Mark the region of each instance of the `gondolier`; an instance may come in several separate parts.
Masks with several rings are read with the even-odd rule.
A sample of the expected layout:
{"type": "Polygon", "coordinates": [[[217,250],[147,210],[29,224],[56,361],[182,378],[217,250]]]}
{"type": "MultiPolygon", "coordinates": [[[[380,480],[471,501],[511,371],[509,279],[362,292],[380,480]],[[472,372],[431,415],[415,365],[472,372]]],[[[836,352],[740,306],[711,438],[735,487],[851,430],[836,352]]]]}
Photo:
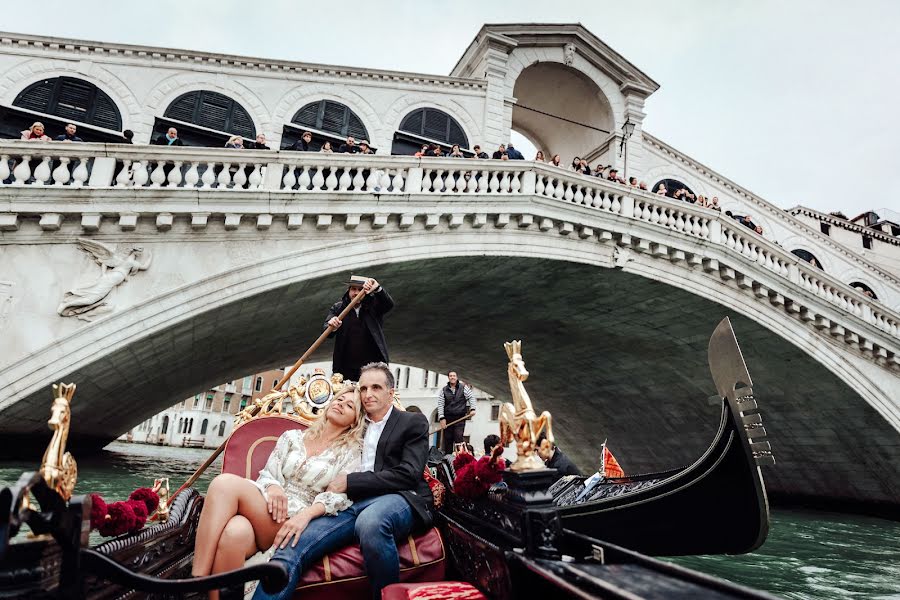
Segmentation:
{"type": "Polygon", "coordinates": [[[447,453],[453,452],[454,444],[464,442],[464,434],[466,419],[454,424],[452,423],[467,415],[474,416],[476,408],[476,400],[470,388],[458,379],[458,374],[451,370],[448,374],[448,383],[439,392],[437,398],[437,409],[440,425],[445,429],[442,440],[441,450],[447,453]],[[453,424],[447,426],[448,421],[453,424]]]}
{"type": "Polygon", "coordinates": [[[383,330],[383,318],[394,306],[393,300],[387,291],[374,278],[352,275],[347,282],[348,289],[341,299],[331,307],[325,321],[324,328],[331,326],[335,328],[335,343],[332,368],[334,373],[341,373],[346,380],[358,381],[361,367],[366,364],[374,362],[389,362],[387,346],[383,330]],[[367,296],[354,310],[350,311],[343,321],[337,317],[341,312],[360,291],[364,292],[367,296]]]}

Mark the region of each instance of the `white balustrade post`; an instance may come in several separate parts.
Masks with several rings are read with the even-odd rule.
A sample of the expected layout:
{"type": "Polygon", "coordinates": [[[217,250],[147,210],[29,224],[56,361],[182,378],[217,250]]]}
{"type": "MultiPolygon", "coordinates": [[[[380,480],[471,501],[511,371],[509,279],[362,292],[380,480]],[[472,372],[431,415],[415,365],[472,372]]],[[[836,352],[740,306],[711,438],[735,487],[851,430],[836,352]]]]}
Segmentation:
{"type": "Polygon", "coordinates": [[[282,180],[284,176],[285,165],[282,163],[276,163],[272,162],[267,164],[265,177],[263,182],[262,189],[267,190],[281,190],[282,180]]]}
{"type": "Polygon", "coordinates": [[[35,185],[44,185],[49,184],[51,173],[50,165],[51,157],[44,157],[34,171],[35,185]]]}
{"type": "Polygon", "coordinates": [[[522,186],[521,193],[528,195],[534,194],[536,189],[536,173],[533,171],[526,171],[522,173],[522,186]]]}
{"type": "Polygon", "coordinates": [[[620,206],[620,214],[624,215],[629,217],[634,215],[634,198],[631,196],[622,196],[620,206]]]}
{"type": "MultiPolygon", "coordinates": [[[[92,166],[90,176],[88,183],[89,187],[107,187],[112,185],[115,168],[116,159],[112,157],[95,157],[92,166]]],[[[82,162],[86,162],[87,158],[82,162]]]]}
{"type": "Polygon", "coordinates": [[[800,284],[800,274],[798,266],[795,264],[788,264],[788,277],[790,281],[796,284],[800,284]]]}
{"type": "Polygon", "coordinates": [[[31,169],[29,163],[31,159],[30,155],[21,156],[20,162],[15,167],[13,171],[14,180],[12,184],[18,186],[25,185],[26,181],[31,178],[31,169]]]}
{"type": "Polygon", "coordinates": [[[720,244],[722,239],[722,227],[721,222],[717,219],[709,221],[708,225],[709,231],[709,238],[710,242],[716,244],[720,244]]]}

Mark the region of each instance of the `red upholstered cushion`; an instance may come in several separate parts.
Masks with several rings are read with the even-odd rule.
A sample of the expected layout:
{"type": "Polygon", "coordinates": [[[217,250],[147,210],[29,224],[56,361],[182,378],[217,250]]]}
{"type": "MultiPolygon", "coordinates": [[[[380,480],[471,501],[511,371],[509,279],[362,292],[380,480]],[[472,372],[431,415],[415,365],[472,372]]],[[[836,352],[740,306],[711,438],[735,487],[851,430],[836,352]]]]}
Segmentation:
{"type": "Polygon", "coordinates": [[[278,439],[284,432],[293,429],[306,429],[305,425],[290,417],[273,415],[273,416],[260,417],[242,425],[234,432],[227,442],[224,450],[222,472],[235,474],[253,480],[257,478],[273,450],[278,439]]]}
{"type": "Polygon", "coordinates": [[[382,600],[486,600],[486,596],[468,582],[434,582],[432,583],[403,583],[390,585],[382,590],[382,600]]]}
{"type": "MultiPolygon", "coordinates": [[[[331,554],[304,573],[298,585],[296,597],[305,599],[316,598],[357,598],[366,597],[371,594],[368,579],[365,574],[364,562],[358,546],[353,545],[331,554]]],[[[422,534],[410,537],[406,542],[398,546],[400,561],[400,577],[402,582],[419,582],[440,581],[445,575],[445,554],[443,541],[437,528],[432,528],[422,534]]]]}

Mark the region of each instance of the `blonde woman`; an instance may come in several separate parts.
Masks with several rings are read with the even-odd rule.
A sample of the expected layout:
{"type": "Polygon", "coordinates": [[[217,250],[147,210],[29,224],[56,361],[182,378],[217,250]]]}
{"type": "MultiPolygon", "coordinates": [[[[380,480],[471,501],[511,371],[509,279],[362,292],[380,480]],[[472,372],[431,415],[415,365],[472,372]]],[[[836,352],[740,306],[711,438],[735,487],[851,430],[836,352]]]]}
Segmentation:
{"type": "Polygon", "coordinates": [[[51,141],[51,138],[45,134],[45,128],[42,122],[35,122],[31,127],[21,132],[21,140],[30,141],[51,141]]]}
{"type": "Polygon", "coordinates": [[[244,149],[243,140],[242,136],[236,135],[230,137],[226,143],[224,148],[237,149],[244,149]]]}
{"type": "MultiPolygon", "coordinates": [[[[215,574],[241,567],[247,558],[260,551],[295,544],[310,521],[324,515],[334,515],[352,505],[346,494],[324,491],[329,483],[338,475],[354,472],[360,469],[365,415],[356,386],[348,383],[336,393],[323,416],[304,431],[291,429],[280,436],[272,453],[255,482],[232,474],[219,474],[210,484],[198,526],[192,572],[196,576],[215,574]]],[[[218,599],[218,592],[211,592],[209,598],[218,599]]]]}

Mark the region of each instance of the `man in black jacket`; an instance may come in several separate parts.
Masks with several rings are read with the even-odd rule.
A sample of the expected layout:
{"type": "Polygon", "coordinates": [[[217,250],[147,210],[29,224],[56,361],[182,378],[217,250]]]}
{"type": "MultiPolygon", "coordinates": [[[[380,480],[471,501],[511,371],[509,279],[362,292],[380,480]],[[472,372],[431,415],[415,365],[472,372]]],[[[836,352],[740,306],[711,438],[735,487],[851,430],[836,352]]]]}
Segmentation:
{"type": "Polygon", "coordinates": [[[310,145],[312,141],[312,133],[308,131],[304,131],[302,134],[300,139],[295,142],[287,149],[293,151],[310,151],[310,145]]]}
{"type": "Polygon", "coordinates": [[[437,409],[439,422],[443,431],[441,448],[446,455],[453,452],[455,444],[463,442],[466,420],[459,421],[464,416],[473,417],[476,410],[476,400],[469,386],[459,380],[456,371],[449,371],[448,376],[448,384],[438,392],[437,401],[437,409]],[[447,426],[448,422],[452,423],[456,421],[460,422],[447,426]]]}
{"type": "Polygon", "coordinates": [[[393,406],[394,378],[387,363],[376,363],[363,366],[358,388],[366,414],[366,427],[360,472],[337,476],[328,486],[326,491],[345,494],[354,502],[350,507],[334,516],[323,516],[308,522],[295,545],[277,550],[272,560],[285,562],[292,577],[280,595],[269,596],[258,587],[253,599],[292,598],[298,580],[303,571],[327,554],[356,541],[360,544],[374,599],[381,598],[381,589],[400,580],[397,540],[405,540],[413,531],[429,527],[433,520],[433,498],[429,487],[423,476],[428,450],[428,422],[423,414],[402,411],[393,406]]]}
{"type": "Polygon", "coordinates": [[[374,362],[389,362],[388,353],[383,328],[383,318],[395,305],[389,294],[375,279],[352,275],[348,283],[348,290],[341,299],[330,308],[323,327],[333,326],[337,330],[332,334],[335,338],[332,371],[343,375],[346,380],[357,381],[360,375],[360,370],[363,365],[374,362]],[[341,321],[338,317],[343,310],[360,291],[368,295],[341,321]]]}

